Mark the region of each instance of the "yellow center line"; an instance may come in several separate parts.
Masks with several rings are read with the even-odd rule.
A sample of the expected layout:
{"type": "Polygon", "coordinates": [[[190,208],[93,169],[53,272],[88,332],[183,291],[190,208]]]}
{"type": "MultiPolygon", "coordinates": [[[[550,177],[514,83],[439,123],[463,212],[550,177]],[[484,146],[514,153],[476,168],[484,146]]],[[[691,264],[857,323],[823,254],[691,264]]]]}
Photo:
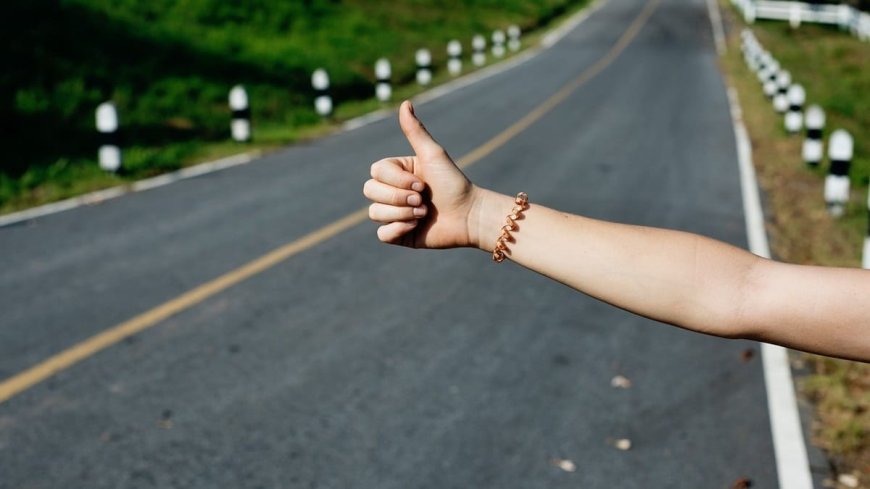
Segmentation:
{"type": "MultiPolygon", "coordinates": [[[[0,404],[5,401],[56,374],[95,354],[172,316],[192,307],[217,294],[345,231],[366,220],[369,211],[366,206],[288,244],[282,246],[235,269],[128,320],[116,325],[46,359],[22,372],[6,379],[0,385],[0,404]]],[[[639,32],[653,12],[660,0],[651,0],[608,52],[576,78],[512,125],[460,159],[460,167],[465,168],[477,162],[508,142],[565,100],[575,91],[597,75],[616,59],[639,32]]]]}

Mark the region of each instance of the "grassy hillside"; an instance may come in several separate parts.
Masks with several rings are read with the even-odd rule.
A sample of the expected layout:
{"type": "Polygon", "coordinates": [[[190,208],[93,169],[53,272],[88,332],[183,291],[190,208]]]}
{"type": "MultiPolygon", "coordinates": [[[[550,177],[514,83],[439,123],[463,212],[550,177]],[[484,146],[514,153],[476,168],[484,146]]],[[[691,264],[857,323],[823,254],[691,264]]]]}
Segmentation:
{"type": "Polygon", "coordinates": [[[0,47],[8,66],[0,75],[0,130],[4,131],[4,158],[0,164],[0,210],[7,210],[93,188],[176,168],[203,150],[202,142],[226,141],[229,136],[227,98],[229,87],[242,82],[250,94],[252,113],[261,142],[285,143],[299,133],[293,130],[320,122],[312,107],[311,72],[318,67],[327,68],[333,83],[332,95],[338,103],[372,97],[373,61],[386,56],[393,62],[394,83],[413,79],[413,52],[422,46],[431,49],[436,67],[444,65],[446,42],[453,37],[462,40],[467,54],[471,36],[515,23],[528,31],[545,24],[581,0],[297,0],[251,0],[244,2],[209,0],[13,0],[5,4],[0,29],[13,41],[0,47]],[[94,128],[94,108],[109,98],[118,105],[122,125],[126,173],[120,177],[102,175],[94,161],[98,140],[94,128]]]}

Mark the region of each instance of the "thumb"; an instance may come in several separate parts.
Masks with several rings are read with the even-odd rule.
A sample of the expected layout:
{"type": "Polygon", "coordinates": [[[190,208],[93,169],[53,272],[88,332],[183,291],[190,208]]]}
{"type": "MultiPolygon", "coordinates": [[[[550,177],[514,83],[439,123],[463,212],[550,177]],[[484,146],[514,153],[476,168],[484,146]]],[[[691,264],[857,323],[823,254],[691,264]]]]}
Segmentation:
{"type": "Polygon", "coordinates": [[[399,111],[399,122],[402,130],[408,141],[417,155],[432,155],[443,150],[441,146],[435,141],[422,123],[416,116],[412,105],[410,101],[406,100],[401,105],[399,111]]]}

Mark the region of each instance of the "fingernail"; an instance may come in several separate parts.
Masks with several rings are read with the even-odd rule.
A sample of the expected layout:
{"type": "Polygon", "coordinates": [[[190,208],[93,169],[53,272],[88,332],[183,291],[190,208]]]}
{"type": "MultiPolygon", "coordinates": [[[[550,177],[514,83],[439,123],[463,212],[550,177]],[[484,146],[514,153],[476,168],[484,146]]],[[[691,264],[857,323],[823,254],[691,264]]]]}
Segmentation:
{"type": "Polygon", "coordinates": [[[407,197],[407,201],[408,205],[413,206],[415,207],[420,205],[422,203],[421,198],[418,194],[413,194],[407,197]]]}
{"type": "Polygon", "coordinates": [[[412,182],[411,188],[415,191],[419,192],[423,191],[424,187],[424,185],[420,182],[414,182],[413,184],[412,182]]]}
{"type": "Polygon", "coordinates": [[[410,113],[413,115],[415,115],[415,113],[413,105],[410,100],[409,102],[408,100],[408,105],[410,113]]]}
{"type": "Polygon", "coordinates": [[[421,206],[419,207],[415,207],[413,210],[413,215],[417,217],[421,217],[425,215],[426,211],[425,207],[421,206]]]}

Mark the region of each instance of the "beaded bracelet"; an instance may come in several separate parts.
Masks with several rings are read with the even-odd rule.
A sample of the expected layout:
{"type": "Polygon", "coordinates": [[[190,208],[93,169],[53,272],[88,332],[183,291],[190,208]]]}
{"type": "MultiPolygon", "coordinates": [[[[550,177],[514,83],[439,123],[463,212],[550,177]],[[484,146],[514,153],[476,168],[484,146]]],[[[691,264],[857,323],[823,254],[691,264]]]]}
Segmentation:
{"type": "Polygon", "coordinates": [[[528,195],[524,192],[519,192],[516,197],[515,202],[516,205],[512,208],[511,212],[506,218],[505,223],[502,227],[502,234],[497,240],[493,252],[492,257],[495,262],[500,263],[506,258],[504,251],[508,249],[506,244],[512,237],[511,232],[517,229],[515,220],[519,219],[523,212],[528,206],[528,195]]]}

